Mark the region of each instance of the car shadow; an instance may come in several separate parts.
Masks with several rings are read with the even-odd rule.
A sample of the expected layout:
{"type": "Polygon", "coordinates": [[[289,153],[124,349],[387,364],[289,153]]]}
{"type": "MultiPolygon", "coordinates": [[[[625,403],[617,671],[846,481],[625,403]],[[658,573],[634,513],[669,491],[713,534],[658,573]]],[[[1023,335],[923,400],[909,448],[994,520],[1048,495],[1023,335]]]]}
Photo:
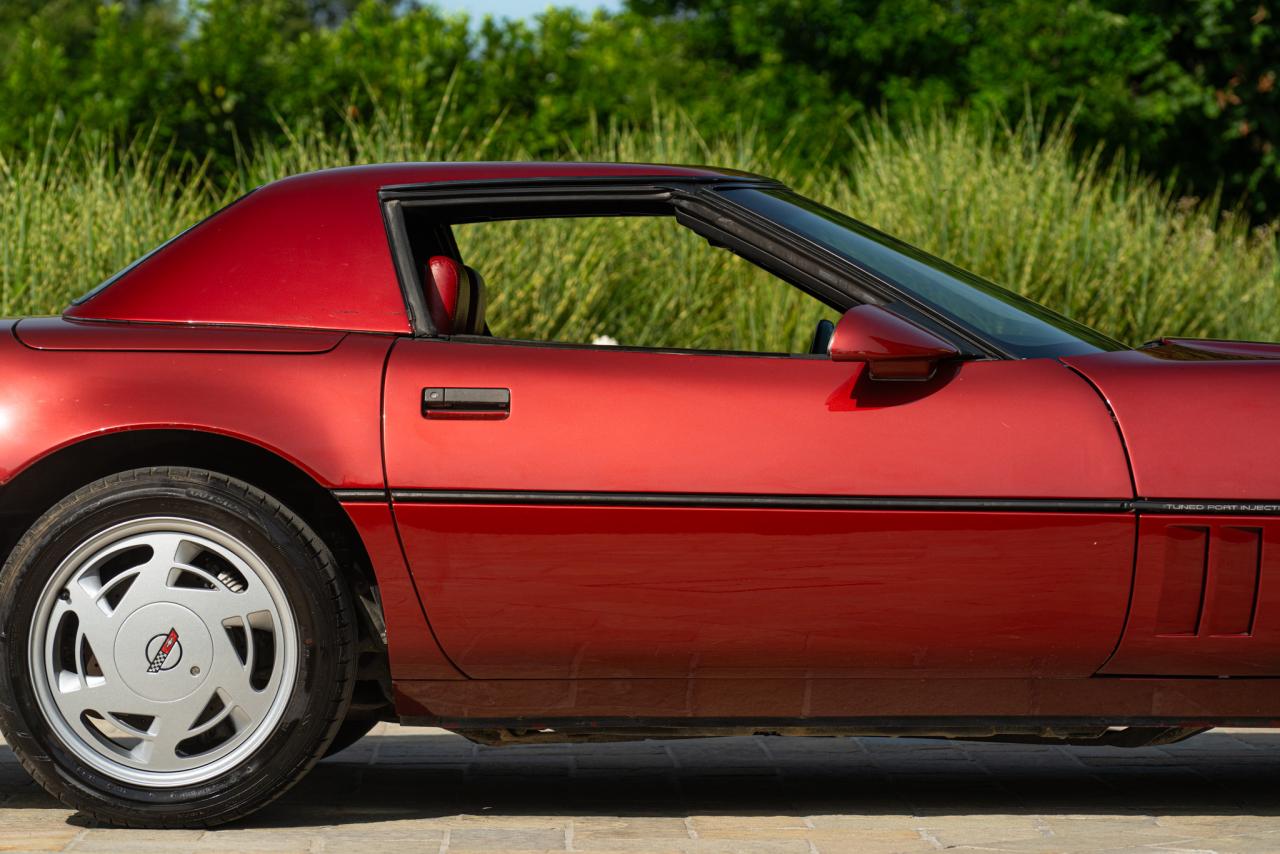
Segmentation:
{"type": "Polygon", "coordinates": [[[1179,745],[1136,749],[964,743],[921,739],[735,738],[578,745],[532,745],[496,748],[476,747],[452,735],[382,736],[383,744],[361,745],[320,764],[296,791],[257,818],[259,824],[294,825],[313,808],[312,798],[324,796],[326,821],[367,821],[452,815],[674,817],[693,815],[952,814],[1231,814],[1280,815],[1280,801],[1272,794],[1280,767],[1280,733],[1209,734],[1179,745]]]}
{"type": "MultiPolygon", "coordinates": [[[[1137,749],[970,743],[920,739],[736,738],[483,748],[440,730],[389,729],[319,763],[299,785],[237,828],[306,828],[452,816],[617,817],[884,815],[1280,815],[1275,783],[1280,777],[1280,732],[1212,732],[1176,745],[1137,749]]],[[[26,797],[14,801],[11,773],[1,781],[7,808],[62,809],[25,783],[26,797]]],[[[6,748],[0,762],[6,770],[17,765],[6,748]]]]}

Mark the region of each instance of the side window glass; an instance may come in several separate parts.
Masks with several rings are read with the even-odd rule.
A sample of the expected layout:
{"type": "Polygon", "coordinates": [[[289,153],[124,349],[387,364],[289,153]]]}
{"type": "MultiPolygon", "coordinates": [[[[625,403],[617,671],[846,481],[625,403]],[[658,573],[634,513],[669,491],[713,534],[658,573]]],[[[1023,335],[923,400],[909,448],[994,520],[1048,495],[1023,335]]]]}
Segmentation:
{"type": "Polygon", "coordinates": [[[496,337],[579,344],[772,353],[808,353],[818,321],[838,319],[835,310],[728,251],[714,247],[667,216],[602,217],[598,216],[472,222],[451,227],[462,259],[484,278],[487,303],[485,315],[490,333],[496,337]]]}

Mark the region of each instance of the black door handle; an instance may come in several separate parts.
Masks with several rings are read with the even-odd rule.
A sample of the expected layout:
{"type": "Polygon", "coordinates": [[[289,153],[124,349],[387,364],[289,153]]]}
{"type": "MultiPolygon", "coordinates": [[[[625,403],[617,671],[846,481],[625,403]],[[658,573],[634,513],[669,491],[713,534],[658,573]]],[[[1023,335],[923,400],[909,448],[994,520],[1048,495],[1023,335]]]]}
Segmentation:
{"type": "Polygon", "coordinates": [[[422,415],[428,418],[452,418],[497,419],[506,418],[510,412],[511,392],[506,388],[482,388],[430,387],[423,389],[422,402],[422,415]]]}

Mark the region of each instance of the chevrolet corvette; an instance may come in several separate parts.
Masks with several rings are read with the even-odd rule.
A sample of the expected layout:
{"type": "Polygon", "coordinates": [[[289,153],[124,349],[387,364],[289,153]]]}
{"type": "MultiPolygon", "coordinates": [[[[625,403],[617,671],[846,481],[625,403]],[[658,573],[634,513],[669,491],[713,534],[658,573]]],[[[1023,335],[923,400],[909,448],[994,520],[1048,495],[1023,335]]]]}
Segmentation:
{"type": "MultiPolygon", "coordinates": [[[[734,735],[905,736],[1127,746],[1171,742],[1220,725],[1280,726],[1280,344],[1166,338],[1131,347],[757,176],[717,169],[645,164],[379,164],[293,176],[259,188],[141,258],[54,316],[0,321],[0,727],[17,757],[45,790],[99,821],[129,826],[202,827],[239,819],[275,799],[324,756],[350,745],[382,719],[443,727],[484,744],[734,735]],[[521,305],[519,282],[550,281],[540,258],[559,249],[555,224],[588,220],[664,228],[697,244],[680,275],[729,260],[813,311],[757,321],[814,320],[796,352],[766,352],[742,336],[661,346],[529,332],[515,318],[581,308],[567,292],[548,306],[521,305]],[[496,253],[467,236],[500,225],[525,236],[496,253]]],[[[684,305],[697,291],[662,296],[678,276],[665,262],[633,251],[624,264],[661,306],[684,305]]],[[[603,294],[596,332],[613,335],[625,308],[603,294]]]]}

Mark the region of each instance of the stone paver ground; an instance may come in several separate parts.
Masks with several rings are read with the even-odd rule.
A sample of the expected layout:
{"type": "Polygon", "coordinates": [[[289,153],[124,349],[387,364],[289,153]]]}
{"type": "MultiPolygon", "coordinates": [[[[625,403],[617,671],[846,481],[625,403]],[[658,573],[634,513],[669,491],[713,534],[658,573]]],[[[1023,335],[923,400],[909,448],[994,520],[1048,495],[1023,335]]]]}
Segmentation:
{"type": "Polygon", "coordinates": [[[354,747],[321,763],[296,789],[246,823],[213,831],[134,831],[93,827],[37,790],[6,747],[0,749],[0,850],[95,852],[382,852],[557,851],[604,852],[795,852],[801,854],[957,851],[1042,852],[1280,852],[1280,732],[1221,730],[1172,746],[1136,750],[954,743],[924,740],[759,738],[484,748],[439,730],[383,726],[354,747]]]}

